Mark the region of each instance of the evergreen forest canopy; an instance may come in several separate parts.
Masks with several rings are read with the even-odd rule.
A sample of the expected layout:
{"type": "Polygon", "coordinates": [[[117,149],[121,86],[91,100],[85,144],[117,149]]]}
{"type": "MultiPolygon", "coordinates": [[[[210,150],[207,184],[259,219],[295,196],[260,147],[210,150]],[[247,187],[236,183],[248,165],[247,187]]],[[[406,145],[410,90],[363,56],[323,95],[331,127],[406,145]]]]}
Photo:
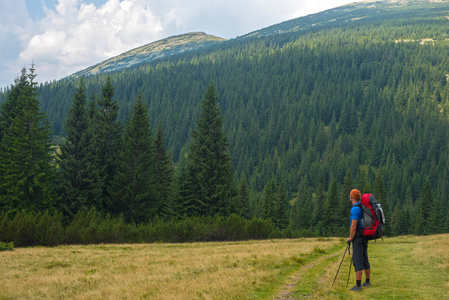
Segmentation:
{"type": "MultiPolygon", "coordinates": [[[[52,178],[57,182],[53,191],[35,206],[31,206],[21,200],[9,201],[14,191],[5,182],[0,189],[3,218],[13,218],[6,211],[28,210],[34,212],[54,208],[63,213],[65,225],[80,219],[79,214],[92,207],[113,217],[122,216],[126,222],[144,222],[157,216],[165,220],[199,216],[226,217],[233,213],[245,220],[256,218],[269,220],[287,236],[295,231],[305,235],[346,235],[348,229],[349,191],[356,187],[363,193],[374,193],[386,212],[388,234],[428,234],[449,231],[448,171],[449,113],[448,61],[449,39],[449,3],[422,1],[360,3],[286,22],[209,48],[110,73],[87,77],[82,80],[68,79],[36,86],[25,77],[23,86],[35,86],[35,95],[48,117],[53,139],[60,141],[61,149],[52,178]],[[135,171],[143,181],[127,183],[130,162],[141,152],[147,153],[135,171]],[[212,143],[202,126],[213,124],[218,139],[212,143]],[[78,112],[84,111],[82,122],[73,122],[77,105],[78,112]],[[145,149],[132,149],[144,135],[145,149]],[[140,136],[136,136],[138,128],[148,128],[140,136]],[[73,164],[74,153],[90,151],[80,155],[73,164]],[[73,127],[82,126],[83,137],[73,127]],[[209,157],[210,152],[221,154],[209,157]]],[[[21,85],[19,80],[14,88],[1,95],[3,119],[17,91],[21,85]]],[[[2,158],[3,175],[13,167],[2,158]]],[[[5,127],[1,127],[1,136],[7,136],[5,127]]],[[[2,147],[8,147],[2,138],[2,147]]]]}

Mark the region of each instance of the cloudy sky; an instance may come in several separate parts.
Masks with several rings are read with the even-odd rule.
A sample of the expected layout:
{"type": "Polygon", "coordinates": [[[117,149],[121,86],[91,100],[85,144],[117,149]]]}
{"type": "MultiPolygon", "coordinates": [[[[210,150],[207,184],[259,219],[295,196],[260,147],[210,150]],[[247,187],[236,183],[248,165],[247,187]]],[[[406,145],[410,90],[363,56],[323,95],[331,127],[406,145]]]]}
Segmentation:
{"type": "Polygon", "coordinates": [[[353,0],[0,0],[0,87],[10,86],[20,73],[21,68],[30,66],[33,61],[36,65],[37,81],[42,82],[60,79],[82,69],[134,48],[171,36],[188,32],[199,31],[229,39],[284,21],[346,4],[361,1],[353,0]]]}

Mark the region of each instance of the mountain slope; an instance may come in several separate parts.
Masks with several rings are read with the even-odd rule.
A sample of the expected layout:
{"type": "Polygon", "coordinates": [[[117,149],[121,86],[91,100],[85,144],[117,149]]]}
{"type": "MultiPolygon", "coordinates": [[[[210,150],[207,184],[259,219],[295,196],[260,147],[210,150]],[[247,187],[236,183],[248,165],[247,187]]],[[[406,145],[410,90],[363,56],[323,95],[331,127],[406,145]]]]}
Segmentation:
{"type": "Polygon", "coordinates": [[[86,69],[73,74],[73,77],[83,76],[97,74],[103,72],[117,71],[137,64],[146,63],[158,59],[172,56],[190,51],[193,51],[205,48],[227,40],[200,32],[194,32],[171,37],[148,44],[134,49],[102,62],[86,69]]]}
{"type": "MultiPolygon", "coordinates": [[[[148,107],[153,128],[161,121],[165,140],[175,162],[185,154],[191,128],[195,128],[200,101],[211,79],[216,84],[237,178],[246,177],[252,189],[261,191],[274,174],[279,183],[283,180],[289,193],[297,193],[300,181],[309,189],[299,192],[309,195],[313,201],[324,201],[330,183],[334,180],[341,185],[350,169],[354,185],[365,191],[373,191],[379,195],[388,217],[396,213],[396,219],[411,213],[416,213],[422,205],[421,192],[424,184],[428,179],[438,200],[435,204],[445,216],[449,208],[447,188],[449,180],[449,158],[445,151],[449,146],[449,87],[446,75],[449,71],[449,3],[428,1],[380,1],[369,5],[359,4],[343,7],[351,10],[350,21],[332,21],[336,14],[343,14],[340,8],[295,20],[283,25],[286,33],[274,34],[278,28],[250,38],[240,38],[221,43],[216,46],[184,53],[117,71],[88,77],[86,81],[87,94],[98,93],[109,75],[115,87],[115,97],[120,107],[120,118],[125,121],[140,91],[148,107]],[[309,29],[286,32],[301,22],[311,24],[309,29]],[[417,209],[413,211],[401,210],[406,202],[417,209]],[[421,44],[418,40],[431,38],[434,42],[421,44]],[[318,22],[329,25],[312,25],[318,22]]],[[[63,135],[63,124],[77,81],[70,79],[38,88],[43,106],[48,113],[55,134],[63,135]]],[[[404,225],[405,230],[395,229],[402,234],[411,229],[404,225]]],[[[328,201],[337,201],[338,196],[332,195],[328,201]]]]}

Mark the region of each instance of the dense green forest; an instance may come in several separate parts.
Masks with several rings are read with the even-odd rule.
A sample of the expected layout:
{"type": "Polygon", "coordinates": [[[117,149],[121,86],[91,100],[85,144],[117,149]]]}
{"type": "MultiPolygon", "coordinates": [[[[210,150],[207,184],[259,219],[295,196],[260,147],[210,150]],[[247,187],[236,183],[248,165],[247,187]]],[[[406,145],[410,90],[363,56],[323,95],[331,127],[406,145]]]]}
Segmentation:
{"type": "MultiPolygon", "coordinates": [[[[279,230],[295,230],[314,235],[343,235],[347,233],[350,189],[358,188],[364,193],[374,193],[384,208],[387,218],[387,234],[428,234],[449,231],[449,157],[446,150],[449,146],[449,89],[448,85],[449,3],[410,0],[404,4],[380,2],[348,6],[280,24],[245,37],[238,38],[204,50],[181,55],[119,71],[85,78],[82,82],[74,78],[36,86],[36,96],[49,119],[53,140],[61,144],[62,155],[55,169],[56,190],[51,192],[52,205],[47,206],[63,212],[65,225],[76,219],[76,215],[94,206],[105,215],[119,218],[121,212],[125,222],[144,222],[157,216],[161,221],[192,216],[228,216],[233,213],[244,219],[270,219],[279,230]],[[146,150],[151,158],[144,169],[155,170],[156,139],[168,174],[165,188],[160,180],[161,170],[149,172],[141,185],[149,187],[130,203],[121,203],[123,182],[117,174],[127,174],[123,163],[132,158],[132,125],[148,128],[146,150]],[[92,162],[72,164],[86,174],[80,184],[58,179],[69,166],[64,167],[64,148],[74,144],[78,132],[70,129],[71,111],[76,103],[89,114],[84,121],[87,143],[80,147],[95,154],[79,157],[94,157],[110,170],[92,167],[92,162]],[[210,112],[222,127],[215,129],[220,137],[219,147],[211,143],[205,151],[203,124],[206,99],[212,100],[210,112]],[[216,174],[201,167],[211,148],[220,153],[212,168],[225,170],[216,174]],[[97,122],[88,121],[102,112],[115,112],[97,122]],[[114,132],[106,143],[97,133],[114,132]],[[219,186],[215,191],[206,190],[206,186],[219,186]],[[77,184],[79,197],[71,190],[77,184]],[[138,107],[142,120],[136,120],[138,107]],[[118,142],[109,143],[114,135],[118,142]]],[[[46,207],[6,206],[3,199],[1,203],[5,218],[13,218],[4,211],[14,209],[42,210],[46,207]]],[[[0,101],[7,103],[15,88],[0,95],[0,101]]],[[[1,200],[11,193],[3,183],[1,200]]]]}

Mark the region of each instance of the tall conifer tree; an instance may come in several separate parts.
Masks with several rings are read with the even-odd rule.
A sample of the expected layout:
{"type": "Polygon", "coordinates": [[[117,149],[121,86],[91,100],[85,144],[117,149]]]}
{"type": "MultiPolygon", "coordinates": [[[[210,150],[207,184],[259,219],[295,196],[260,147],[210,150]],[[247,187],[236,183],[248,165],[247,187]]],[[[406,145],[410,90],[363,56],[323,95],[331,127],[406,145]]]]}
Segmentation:
{"type": "Polygon", "coordinates": [[[169,197],[167,204],[165,208],[164,215],[168,218],[179,218],[185,216],[190,216],[199,215],[199,208],[196,204],[196,200],[194,198],[197,193],[193,193],[192,187],[195,186],[193,181],[193,177],[189,172],[188,163],[186,155],[182,152],[175,175],[174,180],[174,184],[169,197]]]}
{"type": "Polygon", "coordinates": [[[276,194],[277,190],[277,186],[276,181],[274,175],[273,175],[271,179],[267,184],[264,191],[264,199],[262,213],[262,217],[265,219],[269,219],[269,218],[274,221],[275,221],[276,210],[277,204],[277,196],[276,194]]]}
{"type": "Polygon", "coordinates": [[[101,177],[101,173],[98,150],[96,142],[98,142],[97,137],[97,128],[98,124],[97,119],[97,97],[92,93],[87,107],[86,114],[88,126],[85,136],[87,143],[86,150],[86,160],[84,176],[83,180],[86,185],[83,188],[86,199],[86,203],[87,207],[95,207],[98,209],[103,209],[103,189],[104,183],[101,177]]]}
{"type": "Polygon", "coordinates": [[[147,110],[144,106],[140,95],[138,100],[134,106],[131,118],[126,125],[123,141],[122,150],[120,151],[119,162],[114,179],[109,190],[110,197],[109,210],[116,214],[123,213],[125,217],[128,221],[145,222],[156,215],[162,205],[160,194],[156,181],[156,168],[154,142],[152,136],[148,114],[147,110]]]}
{"type": "Polygon", "coordinates": [[[233,168],[226,135],[223,129],[223,120],[218,103],[218,98],[216,90],[212,82],[208,87],[201,104],[201,111],[197,121],[197,129],[192,131],[192,140],[190,144],[188,158],[188,176],[190,176],[193,185],[190,189],[192,193],[193,199],[195,199],[199,214],[208,216],[227,215],[232,212],[235,204],[237,193],[237,189],[234,179],[233,168]]]}
{"type": "Polygon", "coordinates": [[[162,128],[160,122],[157,128],[156,135],[154,142],[155,148],[155,168],[157,188],[161,198],[161,205],[160,209],[164,210],[163,206],[167,205],[167,202],[171,191],[174,174],[174,167],[172,162],[170,153],[166,149],[164,144],[163,133],[162,128]]]}
{"type": "Polygon", "coordinates": [[[278,189],[277,196],[276,218],[276,223],[274,224],[280,227],[278,228],[284,229],[288,226],[289,220],[290,211],[291,209],[287,193],[285,187],[284,181],[282,181],[278,189]]]}
{"type": "Polygon", "coordinates": [[[348,169],[341,189],[337,214],[339,216],[339,220],[337,225],[343,229],[347,229],[349,225],[348,218],[352,205],[350,198],[350,193],[354,186],[351,170],[348,169]]]}
{"type": "Polygon", "coordinates": [[[13,87],[8,101],[2,106],[1,119],[2,129],[1,138],[2,150],[0,154],[0,173],[2,177],[0,184],[0,207],[6,210],[11,209],[18,210],[22,209],[38,211],[53,208],[57,199],[55,188],[55,175],[50,138],[50,129],[45,114],[41,111],[37,97],[34,69],[33,64],[28,73],[24,69],[20,78],[13,87]],[[5,123],[9,126],[4,127],[5,123]]]}
{"type": "Polygon", "coordinates": [[[101,186],[102,194],[101,202],[97,208],[102,210],[115,209],[107,206],[107,202],[110,196],[108,192],[109,186],[115,175],[119,160],[119,154],[121,146],[121,122],[117,120],[119,107],[116,100],[113,99],[114,93],[114,88],[109,76],[106,83],[103,87],[101,92],[101,96],[98,100],[98,106],[91,123],[91,150],[93,163],[98,168],[99,178],[98,186],[101,186]]]}
{"type": "Polygon", "coordinates": [[[239,193],[239,201],[241,209],[241,213],[242,217],[246,219],[251,219],[252,215],[250,204],[250,197],[248,185],[246,178],[245,176],[241,181],[239,193]]]}
{"type": "Polygon", "coordinates": [[[60,146],[60,153],[58,154],[59,174],[60,181],[59,186],[60,190],[60,194],[62,198],[59,205],[66,215],[72,217],[78,212],[83,209],[87,209],[89,206],[87,194],[88,190],[88,184],[87,180],[89,171],[86,166],[88,162],[88,150],[89,142],[87,134],[89,123],[86,108],[87,99],[84,88],[84,79],[81,77],[78,82],[72,105],[70,109],[65,123],[66,139],[64,143],[60,146]]]}

